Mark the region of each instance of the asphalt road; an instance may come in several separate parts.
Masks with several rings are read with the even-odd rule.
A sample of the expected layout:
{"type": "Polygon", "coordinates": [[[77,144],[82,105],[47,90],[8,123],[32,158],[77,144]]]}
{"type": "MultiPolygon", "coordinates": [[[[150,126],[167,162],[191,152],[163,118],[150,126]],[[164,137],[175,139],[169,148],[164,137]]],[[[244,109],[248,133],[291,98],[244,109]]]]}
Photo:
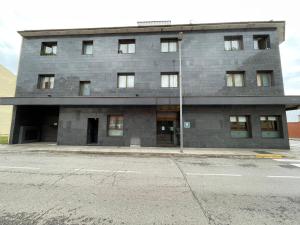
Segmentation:
{"type": "Polygon", "coordinates": [[[279,224],[300,225],[300,160],[244,159],[196,158],[169,158],[115,157],[73,154],[27,153],[7,153],[0,153],[0,225],[21,225],[106,224],[121,224],[138,225],[147,224],[214,225],[254,225],[267,224],[274,225],[279,224]]]}

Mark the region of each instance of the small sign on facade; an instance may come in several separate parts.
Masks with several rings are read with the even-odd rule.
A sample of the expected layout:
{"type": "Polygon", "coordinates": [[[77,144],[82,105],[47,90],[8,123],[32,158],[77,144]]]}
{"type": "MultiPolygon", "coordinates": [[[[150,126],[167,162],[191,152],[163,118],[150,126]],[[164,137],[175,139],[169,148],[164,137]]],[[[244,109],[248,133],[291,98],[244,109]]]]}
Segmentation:
{"type": "Polygon", "coordinates": [[[189,121],[185,121],[184,124],[184,128],[191,128],[191,122],[189,121]]]}

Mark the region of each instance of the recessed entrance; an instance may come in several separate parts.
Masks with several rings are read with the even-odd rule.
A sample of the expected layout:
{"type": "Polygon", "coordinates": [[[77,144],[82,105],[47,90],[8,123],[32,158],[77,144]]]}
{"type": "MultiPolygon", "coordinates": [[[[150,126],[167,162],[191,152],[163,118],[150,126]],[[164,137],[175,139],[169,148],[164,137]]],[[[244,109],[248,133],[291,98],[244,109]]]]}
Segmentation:
{"type": "Polygon", "coordinates": [[[87,131],[87,144],[97,144],[98,142],[98,131],[99,119],[97,118],[88,118],[87,131]]]}
{"type": "Polygon", "coordinates": [[[160,146],[170,147],[179,145],[179,131],[178,112],[157,112],[157,145],[160,146]]]}

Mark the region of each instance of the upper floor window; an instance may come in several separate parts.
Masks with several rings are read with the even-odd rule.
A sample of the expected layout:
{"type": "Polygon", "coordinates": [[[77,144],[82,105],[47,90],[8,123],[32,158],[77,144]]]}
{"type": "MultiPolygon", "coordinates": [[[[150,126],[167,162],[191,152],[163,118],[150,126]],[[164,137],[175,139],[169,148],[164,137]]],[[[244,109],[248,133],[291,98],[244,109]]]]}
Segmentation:
{"type": "Polygon", "coordinates": [[[41,53],[39,54],[44,55],[56,55],[57,53],[57,42],[42,42],[41,49],[41,53]]]}
{"type": "Polygon", "coordinates": [[[249,116],[230,116],[230,122],[231,136],[235,138],[246,138],[251,137],[251,131],[250,127],[249,116]]]}
{"type": "Polygon", "coordinates": [[[165,73],[161,73],[161,87],[166,88],[177,88],[178,86],[178,73],[176,72],[177,73],[172,72],[172,73],[167,72],[165,73]]]}
{"type": "Polygon", "coordinates": [[[135,77],[134,73],[119,73],[118,76],[118,88],[134,88],[134,75],[135,77]]]}
{"type": "Polygon", "coordinates": [[[245,77],[244,72],[227,72],[226,77],[227,87],[241,87],[245,86],[245,77]]]}
{"type": "Polygon", "coordinates": [[[123,116],[119,115],[110,115],[112,116],[108,116],[108,136],[123,136],[123,116]]]}
{"type": "Polygon", "coordinates": [[[79,95],[82,96],[90,96],[90,86],[91,82],[89,81],[80,81],[79,95]]]}
{"type": "Polygon", "coordinates": [[[93,41],[91,40],[87,41],[83,41],[82,44],[82,54],[85,55],[92,55],[93,53],[93,41]]]}
{"type": "Polygon", "coordinates": [[[278,138],[281,136],[280,127],[281,126],[280,121],[280,117],[278,116],[260,116],[260,121],[261,127],[262,137],[267,138],[278,138]]]}
{"type": "Polygon", "coordinates": [[[270,87],[272,84],[272,71],[257,71],[257,86],[262,87],[270,87]]]}
{"type": "Polygon", "coordinates": [[[41,89],[53,89],[54,87],[54,75],[52,74],[48,74],[46,75],[39,75],[38,84],[38,88],[41,89]]]}
{"type": "Polygon", "coordinates": [[[135,39],[121,39],[123,40],[119,40],[119,44],[118,51],[119,54],[126,54],[135,53],[135,39]]]}
{"type": "Polygon", "coordinates": [[[225,36],[224,39],[224,47],[226,51],[241,50],[243,49],[243,37],[241,36],[225,36]]]}
{"type": "Polygon", "coordinates": [[[177,52],[178,39],[176,38],[162,38],[161,41],[161,52],[177,52]]]}
{"type": "Polygon", "coordinates": [[[268,35],[254,35],[253,37],[254,45],[254,49],[270,49],[270,36],[268,35]]]}

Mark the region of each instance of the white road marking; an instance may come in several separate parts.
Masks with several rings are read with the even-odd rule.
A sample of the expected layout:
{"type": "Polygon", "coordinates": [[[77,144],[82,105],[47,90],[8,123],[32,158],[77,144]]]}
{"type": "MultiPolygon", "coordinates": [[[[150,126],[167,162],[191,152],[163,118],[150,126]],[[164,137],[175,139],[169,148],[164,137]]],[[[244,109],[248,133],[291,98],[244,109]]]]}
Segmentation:
{"type": "Polygon", "coordinates": [[[295,163],[299,162],[300,164],[300,160],[294,159],[273,159],[273,160],[281,162],[297,162],[295,163]]]}
{"type": "Polygon", "coordinates": [[[300,167],[300,164],[290,164],[297,167],[300,167]]]}
{"type": "Polygon", "coordinates": [[[239,177],[243,175],[237,174],[214,174],[200,173],[186,173],[187,175],[198,176],[226,176],[239,177]]]}
{"type": "Polygon", "coordinates": [[[75,169],[75,171],[79,171],[92,172],[108,173],[141,173],[137,171],[125,170],[105,170],[89,169],[75,169]]]}
{"type": "Polygon", "coordinates": [[[296,179],[300,179],[300,176],[266,176],[269,178],[285,178],[296,179]]]}
{"type": "Polygon", "coordinates": [[[31,167],[23,167],[9,166],[0,166],[0,169],[21,169],[34,170],[38,170],[41,168],[31,167]]]}

